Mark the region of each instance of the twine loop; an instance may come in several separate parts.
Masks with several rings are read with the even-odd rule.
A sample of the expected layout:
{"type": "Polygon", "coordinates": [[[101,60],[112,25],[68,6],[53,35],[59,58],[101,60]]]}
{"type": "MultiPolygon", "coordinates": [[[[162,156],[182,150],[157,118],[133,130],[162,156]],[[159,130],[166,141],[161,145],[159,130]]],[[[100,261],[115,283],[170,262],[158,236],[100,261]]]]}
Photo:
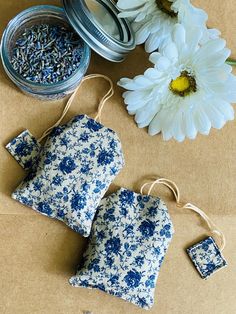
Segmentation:
{"type": "Polygon", "coordinates": [[[160,178],[150,182],[148,182],[142,185],[140,192],[142,195],[145,188],[150,185],[147,195],[148,194],[149,196],[153,189],[157,184],[161,184],[169,188],[172,192],[175,198],[176,204],[178,208],[191,210],[199,215],[204,220],[212,234],[216,235],[219,240],[219,247],[222,252],[225,247],[226,243],[225,235],[224,237],[224,235],[205,212],[193,204],[188,202],[187,203],[180,201],[180,191],[176,183],[175,182],[165,178],[160,178]]]}
{"type": "Polygon", "coordinates": [[[101,124],[101,117],[102,111],[106,102],[114,95],[114,86],[112,80],[108,77],[104,75],[100,74],[90,74],[92,75],[88,75],[83,78],[78,86],[68,100],[62,113],[60,117],[56,123],[55,123],[44,132],[38,141],[39,142],[40,142],[46,137],[47,137],[54,128],[60,125],[60,124],[68,112],[73,102],[78,91],[83,83],[87,80],[93,79],[96,78],[102,78],[108,82],[110,86],[109,90],[108,91],[103,97],[100,101],[98,107],[97,111],[97,115],[95,117],[95,121],[97,121],[101,124]]]}

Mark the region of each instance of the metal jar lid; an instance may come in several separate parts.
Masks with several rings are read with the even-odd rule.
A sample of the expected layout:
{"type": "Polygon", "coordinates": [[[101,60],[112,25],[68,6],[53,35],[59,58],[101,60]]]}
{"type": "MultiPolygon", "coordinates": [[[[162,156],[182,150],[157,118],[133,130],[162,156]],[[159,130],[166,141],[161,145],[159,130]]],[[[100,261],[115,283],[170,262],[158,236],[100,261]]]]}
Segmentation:
{"type": "Polygon", "coordinates": [[[114,62],[119,62],[123,61],[128,53],[135,48],[135,41],[132,29],[129,23],[126,19],[120,18],[118,16],[119,11],[112,0],[62,0],[66,14],[71,24],[75,30],[86,43],[95,51],[103,57],[114,62]]]}

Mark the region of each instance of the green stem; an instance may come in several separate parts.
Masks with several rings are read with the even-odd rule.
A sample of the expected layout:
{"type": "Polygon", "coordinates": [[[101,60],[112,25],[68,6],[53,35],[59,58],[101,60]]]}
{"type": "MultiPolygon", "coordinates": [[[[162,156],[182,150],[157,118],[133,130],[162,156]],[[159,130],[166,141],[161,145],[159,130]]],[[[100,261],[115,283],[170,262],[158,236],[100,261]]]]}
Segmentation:
{"type": "Polygon", "coordinates": [[[236,60],[231,58],[228,58],[226,61],[227,64],[234,66],[236,66],[236,60]]]}

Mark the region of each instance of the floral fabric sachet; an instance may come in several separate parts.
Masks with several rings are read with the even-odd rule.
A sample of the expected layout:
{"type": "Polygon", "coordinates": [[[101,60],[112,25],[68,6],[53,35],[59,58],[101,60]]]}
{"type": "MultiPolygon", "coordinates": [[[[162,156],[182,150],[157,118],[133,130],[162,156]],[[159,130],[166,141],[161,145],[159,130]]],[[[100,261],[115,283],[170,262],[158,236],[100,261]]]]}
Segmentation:
{"type": "Polygon", "coordinates": [[[34,164],[36,163],[41,147],[40,143],[38,142],[28,130],[25,130],[18,136],[9,143],[8,143],[6,147],[9,152],[24,169],[27,170],[31,169],[34,164]]]}
{"type": "Polygon", "coordinates": [[[117,192],[110,195],[102,200],[98,209],[92,228],[89,245],[84,255],[83,262],[79,267],[76,275],[70,279],[70,284],[76,287],[97,288],[107,293],[121,298],[133,303],[142,308],[148,309],[154,304],[154,291],[161,265],[174,232],[172,223],[165,204],[159,198],[135,193],[124,188],[120,188],[117,192]]]}
{"type": "MultiPolygon", "coordinates": [[[[94,216],[101,199],[112,182],[124,165],[124,160],[120,140],[115,132],[85,115],[79,115],[74,118],[68,123],[58,127],[54,128],[48,137],[45,144],[41,149],[38,155],[37,162],[31,170],[28,175],[18,188],[13,192],[12,197],[19,202],[32,208],[45,215],[62,221],[75,231],[80,233],[86,237],[90,234],[91,227],[94,216]]],[[[16,159],[18,158],[19,152],[14,146],[10,145],[16,159]]]]}
{"type": "Polygon", "coordinates": [[[192,261],[199,273],[203,279],[206,279],[220,269],[227,266],[227,263],[222,254],[219,248],[212,237],[207,237],[207,238],[196,244],[187,249],[187,252],[192,261]]]}

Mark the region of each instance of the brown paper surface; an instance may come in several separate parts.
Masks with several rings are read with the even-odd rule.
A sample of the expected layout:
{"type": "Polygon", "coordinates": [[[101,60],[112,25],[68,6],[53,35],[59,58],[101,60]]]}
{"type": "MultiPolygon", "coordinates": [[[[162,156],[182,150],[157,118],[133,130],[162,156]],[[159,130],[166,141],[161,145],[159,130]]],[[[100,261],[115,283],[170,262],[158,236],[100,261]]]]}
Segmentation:
{"type": "MultiPolygon", "coordinates": [[[[176,209],[169,193],[161,187],[154,192],[163,198],[169,206],[176,232],[161,271],[156,290],[156,304],[148,313],[173,314],[198,313],[207,314],[231,314],[236,312],[235,294],[236,284],[236,252],[235,248],[236,226],[236,207],[235,190],[236,166],[235,162],[236,150],[236,121],[230,122],[220,131],[212,130],[208,137],[200,135],[193,141],[188,140],[181,144],[174,141],[164,142],[161,136],[150,137],[145,129],[137,129],[132,117],[127,114],[121,95],[122,89],[116,87],[114,96],[104,108],[103,123],[117,132],[121,139],[125,156],[126,165],[111,187],[111,191],[118,186],[123,186],[137,191],[146,176],[154,175],[167,177],[178,183],[184,199],[192,202],[205,210],[226,234],[227,244],[224,254],[229,263],[228,267],[215,275],[207,281],[202,281],[184,251],[186,247],[207,234],[206,228],[194,214],[176,209]]],[[[86,245],[86,241],[61,223],[44,217],[12,200],[9,195],[26,174],[4,148],[5,144],[24,129],[28,129],[37,137],[58,119],[66,101],[42,102],[23,95],[7,78],[1,65],[0,72],[0,108],[1,112],[0,133],[1,141],[0,154],[1,158],[0,169],[0,270],[0,312],[5,314],[26,313],[52,314],[57,313],[67,314],[82,313],[85,309],[97,314],[147,313],[126,302],[97,291],[70,287],[67,281],[74,272],[86,245]]],[[[209,26],[219,28],[233,54],[236,59],[236,0],[196,0],[195,3],[205,9],[209,15],[209,26]]],[[[99,56],[93,53],[88,73],[100,73],[110,76],[115,83],[118,79],[125,76],[132,77],[143,72],[148,65],[147,56],[142,47],[138,47],[122,64],[116,64],[106,61],[99,56]]],[[[65,121],[79,113],[93,114],[100,97],[104,94],[107,84],[98,79],[84,83],[65,121]]],[[[2,0],[0,4],[0,33],[2,33],[8,21],[19,12],[32,5],[48,3],[57,5],[60,1],[2,0]]]]}

